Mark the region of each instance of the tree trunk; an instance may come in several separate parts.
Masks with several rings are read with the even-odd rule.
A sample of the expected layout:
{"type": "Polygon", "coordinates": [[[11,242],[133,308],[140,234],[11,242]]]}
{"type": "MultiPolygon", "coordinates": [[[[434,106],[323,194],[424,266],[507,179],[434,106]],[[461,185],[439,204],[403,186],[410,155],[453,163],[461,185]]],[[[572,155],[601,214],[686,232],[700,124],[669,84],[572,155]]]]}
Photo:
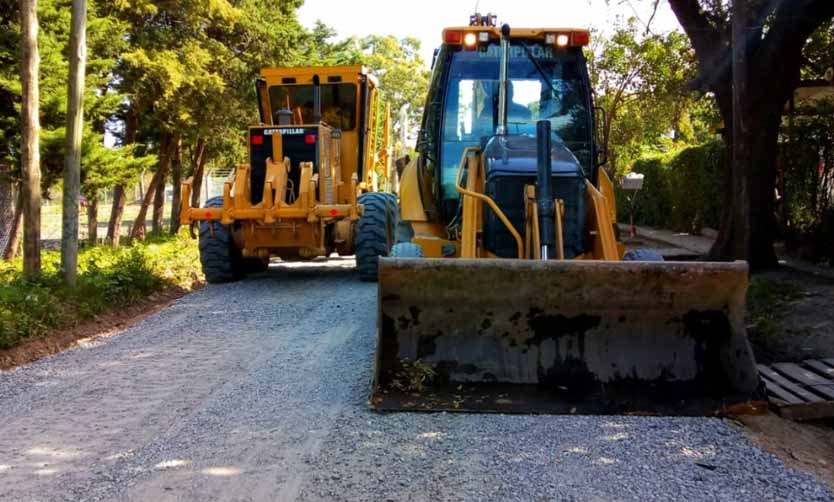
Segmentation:
{"type": "Polygon", "coordinates": [[[154,209],[153,214],[154,218],[152,230],[157,233],[162,227],[157,225],[156,217],[162,218],[162,213],[161,209],[157,210],[156,197],[161,191],[163,198],[165,195],[165,179],[168,175],[168,170],[170,139],[169,134],[163,134],[159,149],[159,164],[148,186],[145,190],[145,195],[142,199],[142,204],[139,208],[139,213],[133,223],[133,227],[130,232],[131,239],[144,239],[147,229],[145,224],[148,214],[148,208],[153,200],[154,204],[154,209]]]}
{"type": "Polygon", "coordinates": [[[107,242],[114,247],[118,247],[121,233],[121,226],[126,198],[125,188],[124,185],[117,185],[113,191],[113,199],[111,209],[111,213],[108,225],[107,237],[106,238],[107,242]]]}
{"type": "Polygon", "coordinates": [[[83,127],[83,101],[86,52],[86,0],[73,0],[72,5],[70,44],[70,59],[66,140],[66,153],[64,165],[64,173],[61,254],[61,267],[65,283],[70,286],[75,286],[77,282],[77,274],[79,219],[80,167],[81,146],[83,127]]]}
{"type": "Polygon", "coordinates": [[[139,198],[144,200],[146,191],[145,190],[145,178],[146,172],[144,168],[143,168],[140,174],[139,181],[139,198]]]}
{"type": "Polygon", "coordinates": [[[10,166],[4,164],[0,164],[0,252],[3,252],[6,248],[11,235],[11,231],[14,221],[15,208],[17,199],[14,183],[9,175],[10,166]]]}
{"type": "Polygon", "coordinates": [[[750,64],[747,45],[750,21],[747,2],[733,2],[732,51],[733,64],[729,98],[722,92],[716,93],[724,122],[732,127],[725,133],[729,150],[725,176],[725,201],[718,237],[709,254],[711,258],[721,260],[744,259],[754,269],[769,268],[779,264],[773,248],[776,227],[775,210],[776,163],[778,148],[778,135],[784,101],[782,94],[764,75],[757,74],[755,66],[750,64]]]}
{"type": "MultiPolygon", "coordinates": [[[[114,247],[118,247],[120,238],[121,226],[126,200],[126,189],[124,183],[118,185],[114,188],[110,219],[108,225],[107,241],[114,247]]],[[[128,109],[125,119],[125,145],[135,144],[138,127],[138,114],[136,110],[137,105],[134,101],[128,109]]]]}
{"type": "Polygon", "coordinates": [[[97,195],[95,195],[87,200],[89,201],[87,212],[88,238],[88,244],[92,246],[96,245],[98,240],[98,199],[97,195]]]}
{"type": "Polygon", "coordinates": [[[16,257],[20,246],[21,231],[23,216],[23,194],[21,190],[17,190],[14,212],[9,232],[9,237],[5,247],[3,250],[3,259],[10,260],[16,257]]]}
{"type": "Polygon", "coordinates": [[[170,232],[173,236],[179,232],[180,225],[181,195],[182,167],[182,137],[177,133],[173,146],[173,152],[171,164],[172,168],[172,181],[173,195],[171,209],[170,232]]]}
{"type": "Polygon", "coordinates": [[[130,234],[132,239],[144,239],[146,232],[146,225],[145,221],[147,217],[147,213],[151,200],[154,195],[159,171],[153,175],[151,183],[148,186],[147,190],[141,204],[139,212],[133,224],[130,234]]]}
{"type": "Polygon", "coordinates": [[[191,158],[192,168],[192,184],[191,207],[200,207],[202,185],[204,174],[204,169],[206,157],[205,153],[206,147],[206,143],[204,138],[199,138],[196,145],[194,153],[191,158]]]}
{"type": "Polygon", "coordinates": [[[40,247],[41,213],[41,177],[39,147],[39,66],[37,6],[37,0],[21,0],[20,7],[21,11],[22,87],[22,107],[21,111],[22,131],[21,157],[23,212],[24,227],[23,234],[24,260],[23,266],[24,276],[29,279],[35,278],[41,274],[40,247]]]}
{"type": "Polygon", "coordinates": [[[775,235],[774,196],[778,132],[784,107],[799,82],[803,46],[814,31],[834,17],[834,3],[829,0],[802,0],[762,5],[751,0],[733,0],[732,8],[731,24],[722,18],[721,7],[707,7],[697,0],[669,0],[670,6],[689,37],[699,61],[701,83],[714,92],[725,124],[733,126],[725,134],[730,151],[725,177],[725,198],[718,238],[710,253],[713,259],[746,259],[753,269],[767,268],[777,264],[773,243],[775,235]],[[729,60],[733,61],[734,75],[728,75],[729,60]],[[725,33],[732,33],[733,44],[728,43],[725,33]],[[732,47],[732,58],[728,57],[726,47],[732,47]]]}
{"type": "MultiPolygon", "coordinates": [[[[153,210],[152,217],[152,233],[157,235],[162,233],[163,229],[163,225],[165,198],[165,187],[170,168],[172,154],[174,145],[173,139],[169,134],[164,134],[160,146],[160,158],[158,170],[154,177],[156,182],[154,188],[153,210]]],[[[152,188],[149,186],[148,191],[152,188]]]]}

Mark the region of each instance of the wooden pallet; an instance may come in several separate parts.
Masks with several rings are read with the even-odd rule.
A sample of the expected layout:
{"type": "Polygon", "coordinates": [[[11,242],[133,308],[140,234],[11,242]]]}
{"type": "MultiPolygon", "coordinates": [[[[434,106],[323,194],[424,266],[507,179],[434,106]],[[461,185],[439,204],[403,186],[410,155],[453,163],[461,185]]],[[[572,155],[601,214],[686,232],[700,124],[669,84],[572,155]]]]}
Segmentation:
{"type": "Polygon", "coordinates": [[[777,363],[769,365],[758,365],[759,372],[765,383],[771,404],[775,406],[779,414],[786,418],[801,420],[834,417],[834,358],[830,359],[808,360],[798,364],[790,363],[777,363]]]}

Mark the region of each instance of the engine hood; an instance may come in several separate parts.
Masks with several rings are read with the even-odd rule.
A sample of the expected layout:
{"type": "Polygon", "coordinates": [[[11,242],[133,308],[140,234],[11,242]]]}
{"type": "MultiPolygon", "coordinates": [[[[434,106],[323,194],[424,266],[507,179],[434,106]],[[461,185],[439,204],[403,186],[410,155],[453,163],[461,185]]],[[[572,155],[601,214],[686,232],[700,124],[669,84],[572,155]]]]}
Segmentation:
{"type": "MultiPolygon", "coordinates": [[[[528,176],[537,172],[537,143],[536,138],[528,135],[497,135],[489,138],[484,149],[484,154],[486,158],[487,176],[498,175],[515,175],[528,176]]],[[[551,147],[552,171],[554,177],[568,177],[585,176],[578,160],[562,141],[554,136],[551,147]]]]}

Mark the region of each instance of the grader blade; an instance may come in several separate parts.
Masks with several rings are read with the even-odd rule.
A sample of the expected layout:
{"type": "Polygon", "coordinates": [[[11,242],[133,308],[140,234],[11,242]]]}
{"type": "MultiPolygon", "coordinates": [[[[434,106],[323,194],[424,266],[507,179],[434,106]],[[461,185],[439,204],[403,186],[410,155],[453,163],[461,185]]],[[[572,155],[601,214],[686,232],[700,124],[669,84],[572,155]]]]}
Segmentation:
{"type": "Polygon", "coordinates": [[[617,413],[705,414],[759,396],[758,374],[745,331],[744,316],[747,274],[746,263],[670,262],[635,262],[430,259],[382,258],[379,270],[379,311],[377,356],[371,404],[376,409],[566,413],[617,413]]]}

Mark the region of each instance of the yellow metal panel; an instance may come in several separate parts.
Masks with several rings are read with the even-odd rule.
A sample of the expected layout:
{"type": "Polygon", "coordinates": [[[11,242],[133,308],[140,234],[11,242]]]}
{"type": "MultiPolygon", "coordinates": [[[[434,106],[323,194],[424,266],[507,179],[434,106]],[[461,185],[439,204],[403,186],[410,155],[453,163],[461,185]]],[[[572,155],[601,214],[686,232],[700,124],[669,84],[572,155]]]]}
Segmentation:
{"type": "Polygon", "coordinates": [[[598,180],[599,190],[604,197],[608,208],[611,221],[615,222],[617,221],[616,206],[616,197],[613,183],[612,182],[605,169],[598,169],[598,180]]]}
{"type": "Polygon", "coordinates": [[[187,225],[191,223],[190,216],[191,200],[192,182],[193,178],[191,176],[181,184],[181,198],[180,223],[182,225],[187,225]]]}
{"type": "Polygon", "coordinates": [[[400,205],[401,219],[405,221],[418,222],[428,221],[423,203],[421,197],[418,175],[418,161],[415,157],[404,169],[400,181],[400,205]]]}
{"type": "MultiPolygon", "coordinates": [[[[477,187],[480,167],[480,156],[478,151],[464,151],[464,158],[461,163],[466,162],[467,166],[467,183],[466,190],[459,189],[462,195],[462,202],[463,206],[462,215],[461,246],[461,257],[466,258],[474,258],[478,256],[477,241],[477,233],[479,225],[478,214],[478,209],[482,202],[475,195],[478,191],[477,187]]],[[[459,171],[458,178],[458,188],[461,175],[459,171]]]]}
{"type": "Polygon", "coordinates": [[[460,242],[450,240],[436,237],[421,236],[413,238],[411,242],[415,244],[420,245],[423,251],[424,257],[429,258],[460,258],[460,242]],[[455,250],[454,254],[447,256],[443,254],[443,248],[450,246],[455,250]]]}
{"type": "Polygon", "coordinates": [[[610,261],[616,261],[621,259],[613,229],[613,223],[610,217],[605,198],[590,182],[586,180],[586,194],[589,200],[590,204],[588,204],[590,213],[588,221],[594,236],[594,240],[593,249],[595,258],[610,261]]]}
{"type": "Polygon", "coordinates": [[[360,75],[370,75],[369,69],[361,65],[334,65],[332,66],[314,66],[298,67],[264,68],[261,71],[261,76],[267,80],[267,85],[275,85],[280,84],[282,78],[290,77],[295,78],[300,81],[308,82],[312,80],[313,75],[318,75],[326,81],[326,77],[333,76],[341,76],[344,82],[357,82],[360,75]]]}

